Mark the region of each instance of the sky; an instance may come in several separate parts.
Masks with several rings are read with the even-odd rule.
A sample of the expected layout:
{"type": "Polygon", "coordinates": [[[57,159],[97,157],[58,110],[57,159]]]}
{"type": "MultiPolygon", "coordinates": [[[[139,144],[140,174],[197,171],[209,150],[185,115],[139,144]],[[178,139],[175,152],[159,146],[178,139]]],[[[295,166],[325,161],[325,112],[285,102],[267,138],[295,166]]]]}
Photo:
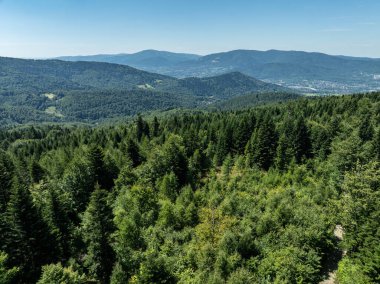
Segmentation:
{"type": "Polygon", "coordinates": [[[0,56],[28,58],[45,58],[68,55],[131,53],[147,49],[152,49],[201,54],[205,54],[240,49],[269,50],[267,49],[313,51],[331,54],[380,58],[380,0],[0,0],[0,56]]]}

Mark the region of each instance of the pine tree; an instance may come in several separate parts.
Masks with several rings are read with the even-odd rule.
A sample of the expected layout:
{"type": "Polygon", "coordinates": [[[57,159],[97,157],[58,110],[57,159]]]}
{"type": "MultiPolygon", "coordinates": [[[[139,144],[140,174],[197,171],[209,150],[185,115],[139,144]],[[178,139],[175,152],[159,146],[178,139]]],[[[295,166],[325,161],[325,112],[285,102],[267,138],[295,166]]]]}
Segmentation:
{"type": "Polygon", "coordinates": [[[141,164],[142,160],[142,159],[139,152],[139,148],[136,142],[131,139],[129,139],[126,145],[126,149],[125,150],[128,157],[132,162],[132,166],[135,167],[136,167],[141,164]]]}
{"type": "Polygon", "coordinates": [[[12,163],[4,152],[0,150],[0,213],[5,211],[9,199],[12,182],[14,167],[12,163]]]}
{"type": "Polygon", "coordinates": [[[373,145],[375,156],[380,163],[380,129],[379,129],[376,134],[373,140],[373,145]]]}
{"type": "Polygon", "coordinates": [[[104,154],[102,149],[98,146],[94,145],[91,145],[87,153],[87,157],[91,164],[95,182],[99,182],[98,183],[102,189],[103,188],[109,190],[113,187],[114,183],[112,174],[108,168],[106,167],[104,154]]]}
{"type": "Polygon", "coordinates": [[[27,283],[34,282],[39,275],[41,266],[54,260],[56,255],[55,244],[54,239],[32,201],[28,188],[17,179],[13,185],[10,198],[5,215],[5,225],[7,229],[4,239],[5,244],[4,249],[8,254],[11,265],[19,266],[22,272],[20,281],[27,283]]]}
{"type": "Polygon", "coordinates": [[[175,199],[178,193],[178,187],[179,189],[178,181],[176,176],[173,172],[169,172],[171,173],[165,175],[162,179],[159,184],[159,189],[161,194],[166,197],[170,199],[171,201],[175,201],[175,199]]]}
{"type": "MultiPolygon", "coordinates": [[[[84,211],[85,209],[92,191],[94,190],[94,185],[96,182],[92,166],[89,162],[82,159],[75,157],[66,169],[64,175],[62,182],[62,192],[66,195],[68,195],[68,199],[71,204],[67,207],[71,208],[72,216],[84,211]]],[[[76,219],[75,217],[72,219],[76,219]]]]}
{"type": "Polygon", "coordinates": [[[150,132],[148,123],[142,119],[143,118],[139,115],[136,122],[136,136],[138,141],[140,142],[143,136],[147,136],[149,137],[150,132]]]}
{"type": "Polygon", "coordinates": [[[300,116],[295,121],[292,135],[294,156],[296,162],[299,163],[305,158],[309,158],[311,154],[311,147],[310,134],[307,126],[305,123],[304,119],[300,116]]]}
{"type": "Polygon", "coordinates": [[[75,248],[72,247],[72,244],[74,225],[70,219],[70,213],[67,207],[54,190],[50,187],[47,198],[46,203],[42,210],[42,216],[45,221],[49,227],[50,231],[57,241],[57,248],[58,254],[61,260],[65,261],[69,259],[69,257],[75,254],[75,248]]]}
{"type": "Polygon", "coordinates": [[[368,141],[372,139],[374,134],[374,130],[373,126],[371,122],[371,116],[367,114],[362,118],[359,126],[359,136],[364,142],[368,141]]]}
{"type": "Polygon", "coordinates": [[[230,151],[232,146],[233,138],[233,131],[230,125],[228,123],[227,125],[223,125],[218,137],[218,139],[216,151],[216,165],[219,166],[221,165],[225,157],[230,151]]]}
{"type": "Polygon", "coordinates": [[[155,116],[153,120],[152,127],[152,135],[153,137],[157,137],[159,133],[159,129],[160,125],[156,116],[155,116]]]}
{"type": "Polygon", "coordinates": [[[42,180],[44,175],[44,171],[43,169],[36,159],[33,159],[30,165],[30,173],[32,182],[37,183],[38,183],[42,180]]]}
{"type": "Polygon", "coordinates": [[[252,132],[251,126],[248,120],[248,118],[244,117],[243,118],[243,119],[239,121],[238,122],[236,126],[233,130],[233,140],[234,142],[233,149],[235,153],[243,154],[244,152],[244,148],[251,136],[252,132]]]}
{"type": "Polygon", "coordinates": [[[176,176],[178,180],[179,185],[182,186],[186,183],[187,179],[188,169],[188,165],[186,157],[184,151],[182,140],[180,137],[172,135],[165,144],[163,148],[163,154],[164,162],[167,172],[173,172],[176,176]]]}
{"type": "Polygon", "coordinates": [[[111,207],[107,203],[107,191],[97,188],[92,194],[87,208],[84,214],[82,225],[82,232],[83,240],[86,245],[86,255],[84,259],[84,264],[89,272],[89,276],[94,277],[102,283],[108,283],[114,261],[114,253],[110,244],[110,237],[114,229],[112,218],[113,218],[111,207]]]}
{"type": "Polygon", "coordinates": [[[291,161],[292,157],[291,158],[291,153],[289,153],[289,142],[287,137],[284,133],[280,136],[276,152],[276,157],[275,161],[276,167],[280,170],[285,170],[287,166],[291,161]]]}
{"type": "Polygon", "coordinates": [[[258,127],[252,135],[252,136],[246,147],[246,153],[249,167],[254,165],[267,171],[272,164],[275,156],[277,142],[277,134],[275,130],[275,126],[272,120],[267,116],[258,127]]]}

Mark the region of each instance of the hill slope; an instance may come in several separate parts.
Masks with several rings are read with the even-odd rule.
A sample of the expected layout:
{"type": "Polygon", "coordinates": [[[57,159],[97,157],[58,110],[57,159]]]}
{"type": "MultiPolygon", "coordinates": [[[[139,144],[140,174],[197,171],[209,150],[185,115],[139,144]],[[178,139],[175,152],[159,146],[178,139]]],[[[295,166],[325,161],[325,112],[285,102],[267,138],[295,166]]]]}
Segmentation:
{"type": "Polygon", "coordinates": [[[154,67],[158,68],[164,66],[172,66],[179,63],[191,60],[195,60],[201,57],[201,56],[193,54],[180,53],[176,53],[164,51],[150,50],[145,50],[132,54],[103,54],[87,56],[64,56],[56,58],[56,59],[68,61],[91,61],[112,63],[128,65],[141,69],[147,68],[148,69],[154,67]]]}
{"type": "MultiPolygon", "coordinates": [[[[185,61],[173,62],[162,61],[146,58],[144,64],[129,61],[130,65],[144,70],[181,78],[190,77],[202,77],[213,76],[225,73],[237,71],[259,79],[274,83],[280,83],[290,87],[294,87],[307,92],[330,93],[347,93],[380,90],[380,59],[334,56],[321,53],[315,53],[296,51],[286,51],[272,50],[266,51],[244,50],[235,50],[230,52],[217,53],[199,57],[195,56],[185,61]]],[[[80,57],[81,60],[111,61],[105,57],[80,57]]],[[[112,63],[126,64],[120,59],[112,57],[112,63]]],[[[75,58],[63,58],[67,60],[74,60],[75,58]]]]}
{"type": "Polygon", "coordinates": [[[263,82],[239,73],[233,73],[207,78],[197,78],[177,79],[172,77],[146,72],[127,66],[115,64],[94,62],[68,62],[57,60],[29,60],[9,58],[0,58],[0,122],[5,123],[16,123],[52,121],[83,121],[90,122],[129,115],[133,115],[140,112],[180,107],[193,108],[207,105],[219,101],[251,93],[276,92],[289,92],[290,90],[280,86],[263,82]]]}

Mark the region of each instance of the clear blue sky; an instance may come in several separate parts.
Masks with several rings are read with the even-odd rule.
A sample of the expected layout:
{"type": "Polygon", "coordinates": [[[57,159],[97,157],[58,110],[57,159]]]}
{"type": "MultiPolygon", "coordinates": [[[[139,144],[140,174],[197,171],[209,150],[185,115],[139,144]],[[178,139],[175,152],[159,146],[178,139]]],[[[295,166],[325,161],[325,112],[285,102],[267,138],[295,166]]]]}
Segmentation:
{"type": "Polygon", "coordinates": [[[251,49],[264,50],[271,49],[317,51],[334,54],[375,57],[380,57],[380,0],[0,0],[0,56],[27,57],[49,57],[63,55],[94,54],[101,53],[126,53],[139,51],[145,49],[153,49],[204,54],[235,49],[251,49]]]}

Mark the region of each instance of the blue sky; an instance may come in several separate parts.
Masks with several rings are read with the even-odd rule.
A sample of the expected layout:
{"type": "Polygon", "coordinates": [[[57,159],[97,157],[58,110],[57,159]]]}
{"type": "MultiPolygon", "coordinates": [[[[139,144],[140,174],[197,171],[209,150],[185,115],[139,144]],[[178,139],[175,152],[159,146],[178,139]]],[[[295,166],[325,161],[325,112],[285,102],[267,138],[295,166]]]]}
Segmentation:
{"type": "Polygon", "coordinates": [[[380,0],[374,0],[0,0],[0,56],[27,57],[48,57],[66,55],[109,53],[128,53],[148,49],[153,49],[203,54],[238,49],[251,49],[264,50],[271,49],[317,51],[334,54],[375,57],[380,58],[380,0]]]}

